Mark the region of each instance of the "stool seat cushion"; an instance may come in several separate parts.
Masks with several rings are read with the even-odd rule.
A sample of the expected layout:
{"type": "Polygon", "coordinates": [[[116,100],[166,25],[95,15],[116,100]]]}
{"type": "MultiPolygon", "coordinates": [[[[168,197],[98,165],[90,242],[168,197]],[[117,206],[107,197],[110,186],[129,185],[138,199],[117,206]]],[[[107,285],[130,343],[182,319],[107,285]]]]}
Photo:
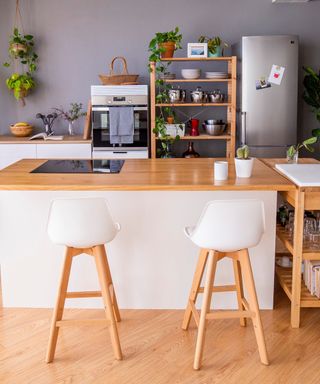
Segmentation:
{"type": "Polygon", "coordinates": [[[87,248],[107,243],[113,240],[120,228],[119,224],[114,222],[111,216],[105,199],[101,198],[80,198],[78,199],[58,199],[53,201],[50,209],[47,230],[49,237],[53,243],[76,248],[87,248]]]}
{"type": "Polygon", "coordinates": [[[260,241],[265,229],[265,221],[264,206],[262,201],[254,199],[244,200],[218,200],[209,202],[204,209],[196,226],[192,227],[187,227],[183,230],[188,238],[201,248],[210,249],[222,252],[232,252],[256,246],[260,241]]]}

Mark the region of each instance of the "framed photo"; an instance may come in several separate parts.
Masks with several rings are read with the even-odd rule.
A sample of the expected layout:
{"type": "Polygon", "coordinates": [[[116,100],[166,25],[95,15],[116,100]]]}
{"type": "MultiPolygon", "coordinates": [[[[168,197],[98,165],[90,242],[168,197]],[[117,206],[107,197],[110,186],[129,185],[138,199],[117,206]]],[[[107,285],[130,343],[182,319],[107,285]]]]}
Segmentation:
{"type": "Polygon", "coordinates": [[[188,43],[188,57],[191,58],[206,58],[208,54],[208,47],[207,43],[188,43]]]}

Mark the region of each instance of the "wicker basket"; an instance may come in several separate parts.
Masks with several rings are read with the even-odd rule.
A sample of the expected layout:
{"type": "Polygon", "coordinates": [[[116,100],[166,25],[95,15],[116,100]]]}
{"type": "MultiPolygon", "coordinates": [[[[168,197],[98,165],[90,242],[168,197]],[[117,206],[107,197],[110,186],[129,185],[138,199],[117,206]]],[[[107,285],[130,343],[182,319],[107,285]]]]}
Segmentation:
{"type": "Polygon", "coordinates": [[[132,75],[128,74],[127,65],[126,59],[123,57],[114,57],[110,65],[110,70],[109,75],[99,75],[100,80],[103,85],[112,85],[131,84],[136,84],[138,79],[139,75],[132,75]],[[114,62],[118,59],[122,60],[123,65],[123,69],[121,74],[115,74],[114,71],[114,62]]]}

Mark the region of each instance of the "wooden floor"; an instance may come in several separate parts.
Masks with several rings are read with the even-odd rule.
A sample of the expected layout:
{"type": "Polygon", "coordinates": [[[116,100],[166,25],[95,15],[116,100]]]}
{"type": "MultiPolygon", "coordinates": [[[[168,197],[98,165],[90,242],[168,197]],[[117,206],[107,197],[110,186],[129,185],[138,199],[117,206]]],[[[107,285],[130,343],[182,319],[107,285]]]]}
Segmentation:
{"type": "MultiPolygon", "coordinates": [[[[289,324],[290,314],[289,302],[281,291],[276,295],[276,307],[274,311],[263,311],[262,316],[271,364],[268,368],[260,364],[253,331],[251,324],[246,328],[241,328],[236,320],[211,321],[208,328],[202,369],[197,372],[192,369],[196,330],[193,322],[190,332],[181,331],[182,311],[162,310],[125,310],[121,312],[123,320],[119,327],[120,337],[125,359],[119,362],[114,360],[108,332],[103,328],[61,328],[55,362],[48,365],[44,361],[49,329],[51,310],[45,309],[0,309],[0,384],[7,384],[78,384],[104,383],[111,384],[203,384],[216,383],[299,384],[320,383],[320,309],[304,309],[302,313],[302,328],[292,330],[289,324]]],[[[68,310],[66,315],[92,317],[103,316],[103,310],[68,310]]]]}

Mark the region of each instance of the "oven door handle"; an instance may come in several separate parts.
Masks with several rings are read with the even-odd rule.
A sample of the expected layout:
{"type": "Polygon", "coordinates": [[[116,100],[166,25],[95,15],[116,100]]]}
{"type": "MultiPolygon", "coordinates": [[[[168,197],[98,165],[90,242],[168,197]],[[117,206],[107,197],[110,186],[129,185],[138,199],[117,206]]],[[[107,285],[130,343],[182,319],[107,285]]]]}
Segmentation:
{"type": "Polygon", "coordinates": [[[112,151],[112,153],[117,154],[126,154],[129,152],[125,151],[112,151]]]}
{"type": "MultiPolygon", "coordinates": [[[[109,111],[109,107],[92,107],[92,112],[107,112],[109,111]]],[[[133,107],[133,110],[136,111],[147,111],[148,109],[148,107],[146,106],[144,107],[133,107]]],[[[127,106],[131,106],[129,105],[124,105],[127,106]]]]}

